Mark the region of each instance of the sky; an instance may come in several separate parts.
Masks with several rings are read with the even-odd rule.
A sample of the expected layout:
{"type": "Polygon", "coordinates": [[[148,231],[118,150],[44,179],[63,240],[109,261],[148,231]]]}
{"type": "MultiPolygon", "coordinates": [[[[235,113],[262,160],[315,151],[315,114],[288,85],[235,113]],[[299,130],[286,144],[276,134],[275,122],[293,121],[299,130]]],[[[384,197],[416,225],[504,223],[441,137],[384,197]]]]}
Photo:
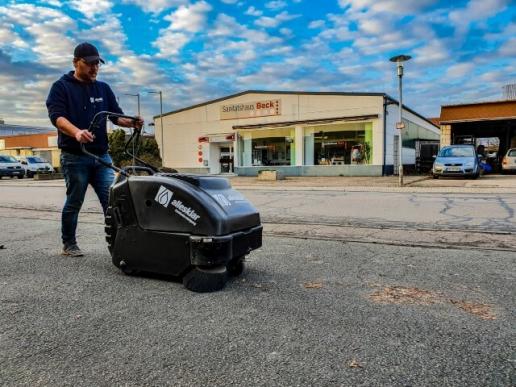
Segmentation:
{"type": "Polygon", "coordinates": [[[160,112],[159,96],[147,91],[162,91],[164,113],[247,90],[317,91],[346,92],[381,92],[398,99],[396,68],[388,59],[400,53],[413,56],[405,65],[403,81],[403,103],[426,117],[439,117],[441,105],[503,99],[503,85],[516,83],[516,0],[275,0],[271,1],[229,0],[52,0],[18,1],[0,0],[0,118],[11,124],[25,124],[50,127],[45,102],[51,84],[63,74],[72,70],[73,48],[85,40],[96,45],[106,62],[97,78],[110,84],[126,114],[137,114],[137,98],[126,94],[140,94],[141,112],[147,123],[160,112]]]}

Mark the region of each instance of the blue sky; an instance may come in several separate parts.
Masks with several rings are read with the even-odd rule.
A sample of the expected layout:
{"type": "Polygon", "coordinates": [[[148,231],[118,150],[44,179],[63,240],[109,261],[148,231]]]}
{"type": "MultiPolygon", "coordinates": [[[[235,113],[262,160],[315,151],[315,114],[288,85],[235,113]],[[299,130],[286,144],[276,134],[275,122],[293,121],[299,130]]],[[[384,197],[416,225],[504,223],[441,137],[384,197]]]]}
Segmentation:
{"type": "Polygon", "coordinates": [[[394,66],[388,58],[401,53],[414,57],[406,64],[404,82],[404,103],[427,117],[438,116],[442,104],[501,99],[503,85],[516,83],[516,4],[510,0],[461,0],[451,1],[429,0],[277,0],[273,1],[223,0],[72,0],[0,1],[0,117],[9,123],[49,126],[44,103],[51,83],[71,69],[72,52],[76,44],[86,40],[96,44],[107,63],[100,71],[99,80],[107,81],[119,97],[123,109],[129,114],[136,113],[136,98],[124,94],[141,93],[142,114],[148,123],[159,111],[158,95],[146,94],[145,90],[163,90],[165,112],[250,89],[361,92],[386,92],[397,99],[397,83],[394,66]]]}

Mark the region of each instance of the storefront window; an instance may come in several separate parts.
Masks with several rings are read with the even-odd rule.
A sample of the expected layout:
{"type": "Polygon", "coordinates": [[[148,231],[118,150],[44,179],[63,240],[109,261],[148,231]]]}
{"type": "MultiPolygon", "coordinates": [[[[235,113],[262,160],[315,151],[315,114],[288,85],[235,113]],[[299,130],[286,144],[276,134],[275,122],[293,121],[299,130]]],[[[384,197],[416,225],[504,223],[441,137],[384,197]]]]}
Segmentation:
{"type": "Polygon", "coordinates": [[[314,127],[310,129],[313,131],[313,161],[314,165],[338,165],[361,164],[370,164],[372,161],[372,124],[343,124],[337,125],[314,127]]]}
{"type": "Polygon", "coordinates": [[[270,138],[265,138],[257,139],[252,141],[252,166],[270,165],[272,166],[287,165],[291,165],[291,146],[293,142],[290,138],[281,138],[274,137],[270,138]]]}
{"type": "Polygon", "coordinates": [[[287,128],[263,130],[241,133],[240,137],[240,145],[242,166],[272,166],[293,165],[295,149],[294,136],[293,129],[287,128]]]}

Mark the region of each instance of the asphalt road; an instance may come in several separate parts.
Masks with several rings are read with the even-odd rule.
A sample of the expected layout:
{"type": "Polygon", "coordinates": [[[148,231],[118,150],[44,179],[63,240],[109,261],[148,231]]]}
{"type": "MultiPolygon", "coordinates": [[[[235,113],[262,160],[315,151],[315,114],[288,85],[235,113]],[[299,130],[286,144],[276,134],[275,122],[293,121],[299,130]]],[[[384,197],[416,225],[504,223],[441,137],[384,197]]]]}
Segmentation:
{"type": "MultiPolygon", "coordinates": [[[[516,233],[516,194],[440,193],[410,192],[382,192],[370,191],[358,192],[297,190],[293,191],[284,191],[261,189],[242,189],[241,191],[259,210],[264,221],[271,223],[291,222],[289,223],[332,224],[355,227],[455,230],[468,230],[488,232],[507,232],[516,233]]],[[[50,186],[26,185],[22,182],[7,185],[1,182],[0,208],[12,208],[60,211],[64,202],[65,188],[61,185],[50,186]]],[[[101,210],[94,192],[89,188],[83,207],[83,211],[95,213],[101,210]]]]}
{"type": "Polygon", "coordinates": [[[162,279],[125,276],[111,265],[99,224],[85,223],[82,227],[84,258],[67,258],[57,254],[55,239],[59,225],[56,220],[3,219],[5,249],[0,250],[0,327],[0,378],[2,385],[53,386],[171,385],[178,386],[234,385],[281,386],[419,386],[442,385],[480,386],[484,385],[507,386],[515,383],[514,283],[516,258],[513,252],[490,252],[406,247],[266,237],[263,248],[251,254],[245,275],[229,283],[223,291],[209,294],[195,294],[184,289],[180,283],[162,279]]]}
{"type": "Polygon", "coordinates": [[[209,294],[190,293],[174,278],[127,277],[111,265],[103,234],[102,219],[96,199],[89,193],[79,228],[79,243],[87,255],[83,259],[59,256],[59,211],[63,198],[63,187],[39,187],[27,189],[9,185],[0,187],[0,246],[0,320],[0,384],[10,386],[141,386],[145,385],[210,386],[246,385],[259,386],[509,386],[516,385],[516,337],[515,300],[516,258],[514,196],[493,195],[363,192],[330,192],[243,190],[244,194],[259,208],[266,223],[263,248],[250,254],[245,274],[229,283],[223,291],[209,294]]]}

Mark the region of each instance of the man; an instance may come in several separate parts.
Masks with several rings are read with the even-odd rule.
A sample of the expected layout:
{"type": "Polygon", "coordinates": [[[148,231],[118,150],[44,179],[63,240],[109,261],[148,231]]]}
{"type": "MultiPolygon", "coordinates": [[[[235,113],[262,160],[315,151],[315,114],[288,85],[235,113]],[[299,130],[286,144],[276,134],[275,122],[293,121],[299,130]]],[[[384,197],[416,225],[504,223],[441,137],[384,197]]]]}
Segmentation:
{"type": "MultiPolygon", "coordinates": [[[[95,114],[101,111],[108,111],[123,114],[109,85],[96,79],[100,66],[106,62],[99,56],[97,48],[89,43],[81,43],[75,48],[73,62],[74,70],[64,75],[52,85],[46,103],[51,122],[58,130],[58,145],[61,150],[61,166],[66,184],[66,200],[62,212],[62,229],[63,255],[78,257],[83,255],[76,242],[76,231],[79,213],[89,184],[93,187],[99,199],[105,215],[108,204],[109,188],[114,178],[114,172],[97,161],[81,152],[80,144],[83,143],[88,151],[95,154],[108,163],[112,162],[108,149],[108,142],[105,117],[100,121],[100,125],[92,132],[86,130],[95,114]]],[[[142,128],[143,121],[139,116],[136,122],[130,119],[111,117],[111,121],[120,126],[142,128]]]]}

